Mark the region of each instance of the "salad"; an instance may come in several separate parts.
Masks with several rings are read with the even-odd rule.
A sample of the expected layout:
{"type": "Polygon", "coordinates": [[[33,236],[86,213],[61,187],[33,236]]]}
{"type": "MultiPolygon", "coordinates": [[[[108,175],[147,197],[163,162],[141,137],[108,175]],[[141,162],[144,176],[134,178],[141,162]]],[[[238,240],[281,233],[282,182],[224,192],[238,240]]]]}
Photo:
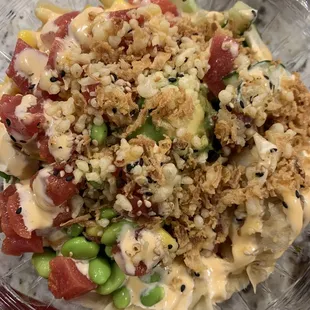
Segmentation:
{"type": "Polygon", "coordinates": [[[4,188],[0,195],[0,228],[5,235],[2,247],[3,254],[19,256],[30,251],[34,268],[40,277],[47,278],[49,290],[55,297],[69,300],[83,296],[91,300],[100,297],[99,309],[143,309],[166,310],[211,309],[212,305],[229,299],[233,293],[252,285],[254,289],[271,274],[277,261],[310,221],[310,131],[310,94],[297,73],[290,73],[279,60],[274,60],[256,28],[255,23],[258,11],[239,1],[226,12],[212,12],[199,9],[193,0],[104,0],[100,6],[72,12],[47,3],[39,3],[35,11],[42,24],[40,30],[21,30],[5,79],[0,88],[0,175],[3,179],[4,188]]]}

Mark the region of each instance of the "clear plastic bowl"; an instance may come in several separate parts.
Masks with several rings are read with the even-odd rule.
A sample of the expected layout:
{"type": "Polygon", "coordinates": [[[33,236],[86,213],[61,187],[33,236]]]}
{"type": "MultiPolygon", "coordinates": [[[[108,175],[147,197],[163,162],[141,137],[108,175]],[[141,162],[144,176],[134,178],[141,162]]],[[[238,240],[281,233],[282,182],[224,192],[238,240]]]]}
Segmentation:
{"type": "MultiPolygon", "coordinates": [[[[259,285],[255,294],[250,286],[246,289],[236,294],[228,301],[214,307],[219,310],[272,310],[276,309],[283,310],[287,309],[302,310],[310,309],[310,229],[308,228],[285,253],[278,262],[273,273],[268,280],[259,285]]],[[[306,85],[310,88],[310,26],[310,7],[307,0],[248,0],[247,3],[253,7],[259,9],[258,27],[265,41],[269,46],[275,58],[280,60],[292,71],[299,71],[306,85]]],[[[66,302],[54,299],[47,287],[47,281],[37,276],[30,263],[30,255],[24,255],[17,258],[0,254],[0,310],[49,309],[53,307],[62,310],[77,310],[88,309],[71,302],[66,302]]],[[[20,29],[37,29],[41,23],[36,19],[33,11],[37,0],[0,0],[0,78],[4,76],[5,70],[8,65],[15,45],[17,34],[20,29]]],[[[232,6],[236,2],[232,0],[198,0],[201,7],[210,10],[224,10],[232,6]]],[[[55,4],[74,9],[81,9],[88,3],[99,5],[96,0],[53,0],[55,4]]]]}

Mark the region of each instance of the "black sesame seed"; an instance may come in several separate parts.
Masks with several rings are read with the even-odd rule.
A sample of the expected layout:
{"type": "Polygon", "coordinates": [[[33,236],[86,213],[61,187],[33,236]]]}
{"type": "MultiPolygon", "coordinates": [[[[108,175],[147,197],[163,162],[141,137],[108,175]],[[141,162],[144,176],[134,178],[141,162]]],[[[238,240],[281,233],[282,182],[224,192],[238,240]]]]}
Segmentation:
{"type": "Polygon", "coordinates": [[[226,108],[229,112],[233,112],[231,111],[233,110],[231,106],[227,105],[226,104],[226,108]]]}
{"type": "Polygon", "coordinates": [[[295,193],[296,197],[299,199],[301,196],[298,190],[296,190],[295,193]]]}
{"type": "Polygon", "coordinates": [[[126,168],[129,173],[135,166],[136,165],[131,164],[127,164],[126,168]]]}
{"type": "Polygon", "coordinates": [[[269,77],[266,75],[264,75],[265,79],[269,80],[269,77]]]}
{"type": "Polygon", "coordinates": [[[148,183],[154,183],[154,180],[149,176],[147,176],[147,179],[148,183]]]}
{"type": "Polygon", "coordinates": [[[20,208],[16,209],[16,214],[21,214],[22,210],[22,207],[18,207],[20,208]]]}
{"type": "Polygon", "coordinates": [[[22,143],[26,143],[26,141],[25,140],[21,140],[18,142],[22,143]]]}
{"type": "Polygon", "coordinates": [[[50,80],[51,82],[55,82],[59,80],[55,77],[51,77],[50,80]]]}
{"type": "Polygon", "coordinates": [[[72,176],[67,176],[65,180],[68,182],[71,182],[74,178],[74,176],[70,175],[72,176]]]}
{"type": "Polygon", "coordinates": [[[284,208],[286,208],[287,210],[288,206],[287,203],[283,201],[282,203],[284,208]]]}
{"type": "Polygon", "coordinates": [[[274,86],[272,82],[270,80],[269,82],[269,86],[271,90],[272,90],[274,86]]]}
{"type": "Polygon", "coordinates": [[[144,194],[145,196],[149,196],[149,197],[153,195],[153,193],[151,192],[145,192],[144,194]]]}
{"type": "Polygon", "coordinates": [[[194,272],[194,274],[196,277],[200,277],[200,273],[194,272]]]}
{"type": "Polygon", "coordinates": [[[144,162],[142,158],[140,158],[139,163],[140,166],[143,166],[144,162]]]}
{"type": "Polygon", "coordinates": [[[174,77],[169,77],[168,80],[170,83],[174,83],[178,80],[174,77]]]}
{"type": "Polygon", "coordinates": [[[112,111],[113,113],[117,113],[117,108],[113,108],[112,111]]]}
{"type": "Polygon", "coordinates": [[[28,88],[29,90],[33,90],[35,88],[36,84],[31,84],[28,88]]]}
{"type": "Polygon", "coordinates": [[[180,288],[180,291],[183,292],[185,291],[186,287],[183,283],[180,288]]]}
{"type": "Polygon", "coordinates": [[[241,108],[245,108],[244,102],[241,100],[240,103],[241,108]]]}
{"type": "Polygon", "coordinates": [[[53,171],[53,175],[56,176],[58,176],[60,171],[58,169],[54,169],[53,171]]]}
{"type": "Polygon", "coordinates": [[[251,128],[251,124],[250,123],[246,123],[245,126],[247,128],[251,128]]]}
{"type": "Polygon", "coordinates": [[[274,148],[270,149],[270,152],[272,153],[277,152],[277,148],[274,148]]]}
{"type": "Polygon", "coordinates": [[[6,123],[8,127],[9,125],[10,127],[11,123],[10,119],[6,119],[6,123]]]}
{"type": "Polygon", "coordinates": [[[184,77],[184,74],[182,73],[177,73],[177,77],[181,77],[179,78],[184,77]]]}
{"type": "Polygon", "coordinates": [[[168,247],[168,248],[170,251],[173,247],[173,245],[169,244],[168,247]]]}
{"type": "Polygon", "coordinates": [[[211,149],[208,153],[208,157],[207,159],[208,163],[212,163],[217,161],[217,160],[220,156],[216,151],[212,150],[211,149]]]}
{"type": "Polygon", "coordinates": [[[262,172],[257,172],[255,175],[258,177],[263,177],[264,175],[264,173],[262,172]]]}
{"type": "Polygon", "coordinates": [[[16,142],[16,140],[11,134],[10,136],[11,140],[14,142],[16,142]]]}
{"type": "Polygon", "coordinates": [[[185,57],[184,63],[186,63],[187,62],[189,58],[187,57],[185,57]]]}

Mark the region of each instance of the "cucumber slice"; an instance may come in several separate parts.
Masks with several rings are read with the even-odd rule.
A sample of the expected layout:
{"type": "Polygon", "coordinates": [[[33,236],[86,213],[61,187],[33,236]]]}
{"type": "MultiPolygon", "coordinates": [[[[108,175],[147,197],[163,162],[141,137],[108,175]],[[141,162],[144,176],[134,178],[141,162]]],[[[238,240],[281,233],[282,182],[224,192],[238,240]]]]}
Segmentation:
{"type": "Polygon", "coordinates": [[[224,81],[225,86],[230,85],[231,85],[237,88],[240,84],[241,82],[239,80],[239,76],[238,72],[234,71],[232,72],[223,78],[223,83],[224,81]]]}
{"type": "Polygon", "coordinates": [[[249,6],[243,2],[239,1],[228,11],[229,15],[229,21],[231,25],[232,29],[234,33],[239,35],[244,33],[254,22],[257,16],[258,11],[249,6]]]}
{"type": "Polygon", "coordinates": [[[172,0],[173,3],[182,11],[188,13],[192,13],[197,11],[198,9],[198,7],[195,0],[172,0]]]}
{"type": "Polygon", "coordinates": [[[277,64],[271,61],[265,60],[267,61],[262,61],[255,64],[250,67],[249,72],[253,71],[254,70],[259,70],[262,72],[266,79],[270,80],[270,81],[275,89],[279,89],[280,87],[281,81],[283,77],[291,77],[291,73],[290,72],[286,70],[285,66],[281,64],[277,64]]]}
{"type": "Polygon", "coordinates": [[[272,55],[270,51],[266,45],[263,41],[255,25],[252,25],[249,29],[249,30],[244,33],[245,40],[249,47],[251,48],[255,55],[254,56],[257,61],[258,61],[272,60],[272,55]]]}

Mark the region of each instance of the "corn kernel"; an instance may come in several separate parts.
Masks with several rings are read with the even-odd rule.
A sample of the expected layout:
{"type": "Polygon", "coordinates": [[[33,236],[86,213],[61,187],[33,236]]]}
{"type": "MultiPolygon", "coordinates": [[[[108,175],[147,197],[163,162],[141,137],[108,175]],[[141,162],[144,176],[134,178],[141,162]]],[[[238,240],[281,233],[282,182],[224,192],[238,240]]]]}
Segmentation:
{"type": "Polygon", "coordinates": [[[175,252],[178,248],[178,244],[174,238],[165,230],[162,228],[161,228],[157,231],[160,236],[163,243],[170,251],[175,252]]]}
{"type": "Polygon", "coordinates": [[[19,32],[18,37],[19,38],[26,42],[29,45],[34,48],[38,47],[37,46],[37,41],[35,32],[30,30],[23,30],[19,32]]]}

